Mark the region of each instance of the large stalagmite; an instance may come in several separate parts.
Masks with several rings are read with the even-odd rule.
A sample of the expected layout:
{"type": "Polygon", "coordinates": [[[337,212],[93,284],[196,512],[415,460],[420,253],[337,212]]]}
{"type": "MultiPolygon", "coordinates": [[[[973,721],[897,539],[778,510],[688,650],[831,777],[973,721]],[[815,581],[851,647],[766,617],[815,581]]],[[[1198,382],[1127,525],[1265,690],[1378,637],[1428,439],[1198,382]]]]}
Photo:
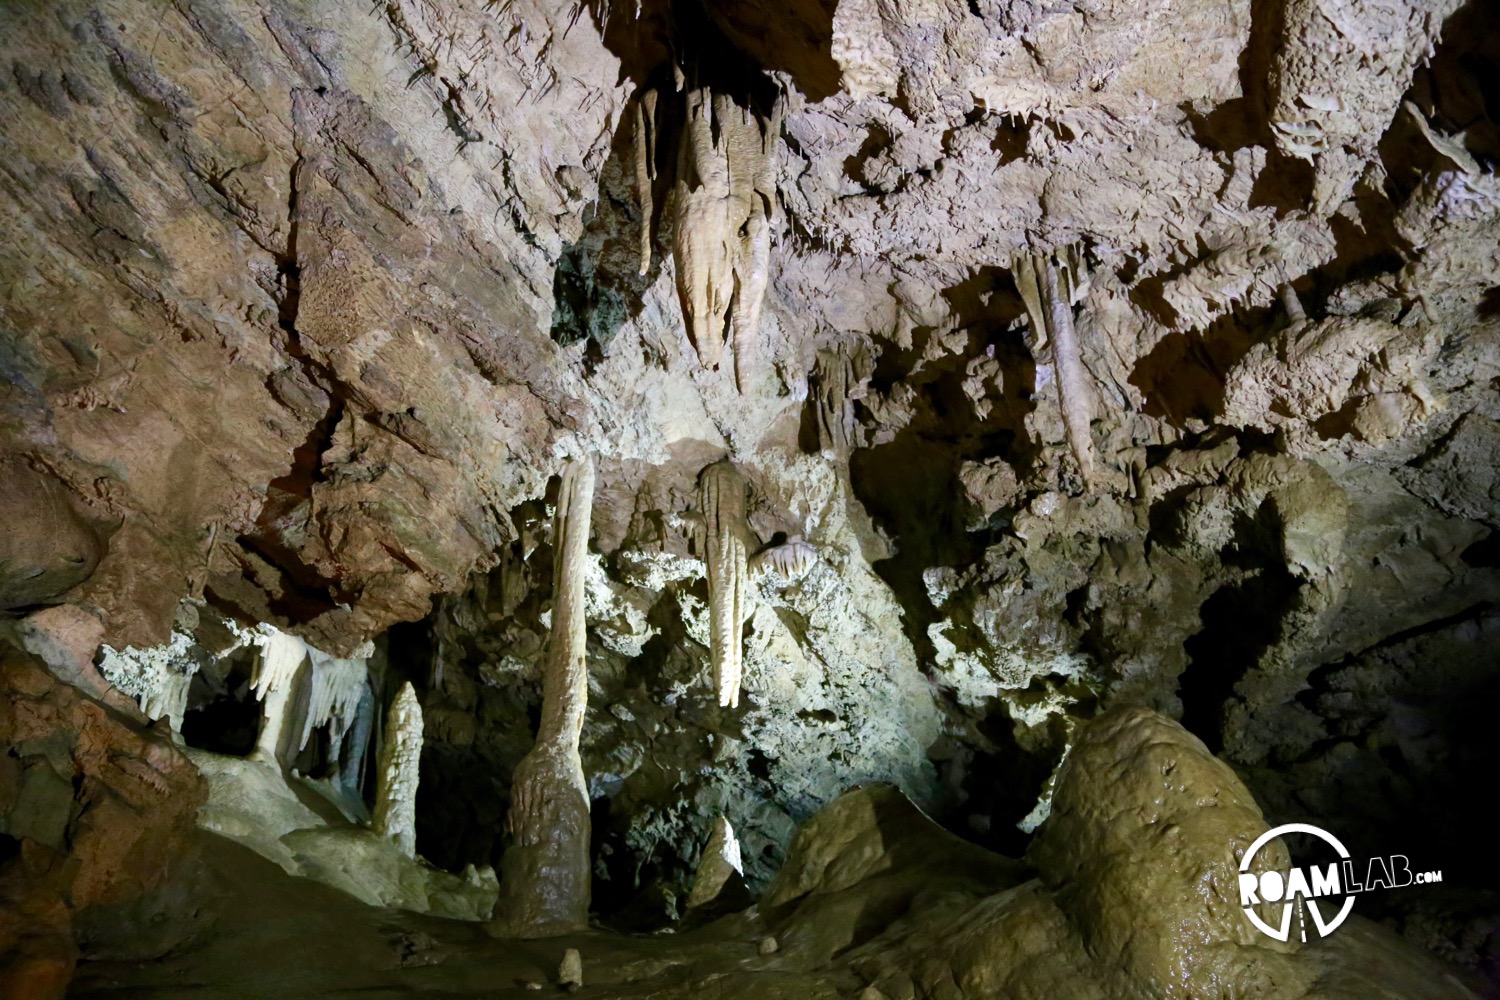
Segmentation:
{"type": "Polygon", "coordinates": [[[707,467],[701,475],[699,486],[700,509],[704,523],[705,549],[710,599],[711,654],[719,705],[727,707],[738,706],[742,669],[742,629],[746,616],[747,558],[744,479],[729,461],[723,461],[707,467]]]}
{"type": "Polygon", "coordinates": [[[372,822],[375,832],[392,841],[407,857],[415,857],[416,800],[423,735],[423,714],[412,686],[409,682],[403,685],[387,716],[387,727],[379,761],[380,780],[372,822]]]}
{"type": "Polygon", "coordinates": [[[586,926],[590,899],[590,804],[579,748],[588,690],[585,619],[586,584],[584,574],[588,551],[595,473],[591,458],[572,461],[563,473],[553,526],[554,590],[550,638],[544,672],[542,716],[535,745],[517,767],[513,776],[508,828],[514,840],[503,858],[502,892],[494,923],[498,932],[532,937],[560,933],[586,926]]]}

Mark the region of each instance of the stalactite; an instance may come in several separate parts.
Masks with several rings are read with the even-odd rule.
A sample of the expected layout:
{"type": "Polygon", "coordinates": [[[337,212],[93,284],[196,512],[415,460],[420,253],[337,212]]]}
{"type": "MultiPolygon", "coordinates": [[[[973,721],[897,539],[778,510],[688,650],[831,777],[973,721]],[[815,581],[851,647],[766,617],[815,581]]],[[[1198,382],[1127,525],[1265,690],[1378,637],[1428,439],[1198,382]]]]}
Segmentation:
{"type": "Polygon", "coordinates": [[[1081,255],[1074,247],[1060,255],[1035,254],[1018,258],[1015,269],[1016,282],[1026,306],[1039,348],[1051,344],[1062,415],[1068,441],[1086,488],[1093,487],[1094,453],[1090,426],[1091,410],[1088,376],[1082,360],[1071,308],[1082,295],[1078,279],[1083,267],[1081,255]]]}
{"type": "Polygon", "coordinates": [[[180,733],[186,711],[190,684],[197,671],[196,664],[189,664],[186,670],[169,669],[160,671],[153,684],[144,691],[140,700],[141,711],[149,718],[155,720],[167,718],[174,738],[180,733]]]}
{"type": "Polygon", "coordinates": [[[200,666],[198,658],[193,654],[193,639],[184,632],[174,631],[168,644],[160,647],[114,649],[106,645],[102,647],[98,668],[102,677],[121,692],[135,698],[143,714],[152,721],[166,719],[174,739],[180,740],[181,727],[186,711],[190,685],[200,666]]]}
{"type": "Polygon", "coordinates": [[[353,723],[362,696],[369,686],[367,665],[365,658],[336,658],[310,647],[311,679],[308,706],[303,718],[303,725],[298,749],[305,749],[315,730],[328,724],[332,759],[329,763],[337,770],[343,737],[353,723]]]}
{"type": "Polygon", "coordinates": [[[749,562],[749,571],[755,577],[770,576],[783,586],[797,582],[807,575],[817,561],[817,553],[813,546],[800,536],[792,536],[785,541],[758,552],[749,562]]]}
{"type": "Polygon", "coordinates": [[[262,704],[262,722],[253,756],[274,762],[278,761],[290,705],[293,682],[298,671],[308,657],[308,649],[301,639],[263,625],[255,640],[261,649],[252,673],[252,689],[262,704]]]}
{"type": "Polygon", "coordinates": [[[1284,284],[1280,290],[1280,296],[1289,326],[1307,326],[1307,315],[1296,290],[1289,284],[1284,284]]]}
{"type": "Polygon", "coordinates": [[[854,401],[861,397],[873,369],[869,353],[861,343],[850,347],[820,351],[815,362],[814,377],[816,385],[816,414],[820,448],[826,457],[845,461],[857,444],[857,429],[854,412],[854,401]]]}
{"type": "Polygon", "coordinates": [[[733,262],[730,254],[729,173],[726,151],[714,142],[713,99],[708,88],[694,87],[686,92],[686,119],[680,143],[677,172],[673,240],[676,280],[688,334],[705,368],[717,368],[725,343],[727,314],[733,285],[733,262]]]}
{"type": "Polygon", "coordinates": [[[386,731],[379,762],[380,781],[371,825],[376,833],[392,841],[408,857],[415,857],[415,808],[423,734],[423,714],[412,685],[408,682],[402,687],[388,713],[386,731]]]}
{"type": "Polygon", "coordinates": [[[572,461],[564,471],[554,521],[554,595],[549,643],[543,681],[542,716],[535,745],[514,771],[507,824],[514,841],[503,857],[502,893],[496,912],[496,927],[503,933],[534,935],[563,933],[586,926],[590,899],[589,800],[579,749],[588,688],[585,619],[586,584],[585,579],[595,475],[591,459],[572,461]]]}
{"type": "Polygon", "coordinates": [[[719,704],[725,707],[736,707],[738,703],[742,669],[742,629],[746,614],[747,548],[748,529],[745,520],[745,483],[733,465],[726,460],[707,467],[700,476],[699,499],[705,532],[705,547],[710,599],[710,631],[711,653],[719,704]]]}
{"type": "MultiPolygon", "coordinates": [[[[727,342],[732,344],[737,388],[746,392],[751,376],[762,305],[769,278],[770,240],[775,200],[775,159],[781,124],[781,105],[778,101],[769,117],[740,104],[731,96],[687,80],[678,68],[679,89],[684,89],[684,124],[679,142],[674,190],[673,237],[676,280],[687,331],[705,368],[717,368],[727,342]]],[[[642,151],[642,138],[637,139],[637,179],[649,172],[649,147],[642,151]],[[641,157],[648,157],[645,171],[641,165],[641,157]]],[[[643,264],[649,265],[648,245],[642,255],[643,264]]],[[[637,136],[649,136],[644,122],[637,136]]]]}
{"type": "Polygon", "coordinates": [[[634,157],[635,179],[642,221],[639,248],[639,273],[644,276],[649,271],[652,259],[654,208],[654,183],[657,178],[656,159],[657,141],[657,114],[658,92],[653,88],[644,91],[634,106],[634,157]]]}

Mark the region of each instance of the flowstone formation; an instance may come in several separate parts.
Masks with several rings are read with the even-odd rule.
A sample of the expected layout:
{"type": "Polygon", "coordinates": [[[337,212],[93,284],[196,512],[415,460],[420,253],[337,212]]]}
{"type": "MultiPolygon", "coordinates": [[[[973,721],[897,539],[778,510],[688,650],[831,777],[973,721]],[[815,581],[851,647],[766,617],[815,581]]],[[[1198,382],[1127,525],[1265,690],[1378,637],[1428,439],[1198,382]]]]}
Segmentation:
{"type": "Polygon", "coordinates": [[[494,927],[502,933],[535,936],[563,933],[587,926],[590,899],[589,800],[579,749],[588,697],[588,671],[585,614],[587,583],[585,578],[596,473],[592,457],[572,460],[562,474],[552,532],[554,557],[552,622],[542,683],[542,715],[534,747],[515,768],[507,823],[513,842],[504,857],[503,892],[494,927]]]}
{"type": "Polygon", "coordinates": [[[262,705],[262,717],[255,744],[255,755],[274,764],[281,761],[287,736],[288,717],[292,704],[292,689],[295,677],[308,658],[307,645],[295,636],[272,629],[264,629],[254,638],[258,653],[251,679],[251,685],[262,705]]]}
{"type": "Polygon", "coordinates": [[[371,825],[377,834],[392,841],[407,857],[415,857],[415,808],[419,777],[418,764],[422,742],[423,722],[421,708],[412,685],[408,683],[402,686],[387,715],[385,734],[379,758],[379,785],[371,825]]]}
{"type": "MultiPolygon", "coordinates": [[[[1418,950],[1359,917],[1315,948],[1279,943],[1257,932],[1239,911],[1239,857],[1267,827],[1252,796],[1232,772],[1175,722],[1144,709],[1109,710],[1085,726],[1059,778],[1054,814],[1042,827],[1026,866],[979,849],[943,830],[888,787],[848,792],[798,831],[786,866],[759,903],[786,963],[807,969],[846,962],[870,996],[1064,996],[1081,1000],[1186,1000],[1207,995],[1274,999],[1435,997],[1466,1000],[1475,994],[1418,950]],[[901,913],[887,928],[868,922],[871,912],[901,913]]],[[[1286,868],[1285,846],[1276,841],[1257,857],[1255,871],[1286,868]]]]}

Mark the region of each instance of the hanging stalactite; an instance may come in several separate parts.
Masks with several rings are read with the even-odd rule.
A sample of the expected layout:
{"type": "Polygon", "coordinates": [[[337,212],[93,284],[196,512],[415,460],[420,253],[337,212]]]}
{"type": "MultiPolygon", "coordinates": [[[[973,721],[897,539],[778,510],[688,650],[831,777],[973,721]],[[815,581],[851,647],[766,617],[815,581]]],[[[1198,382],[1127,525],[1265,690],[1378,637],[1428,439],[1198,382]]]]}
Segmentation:
{"type": "Polygon", "coordinates": [[[768,114],[754,108],[752,102],[700,81],[696,72],[673,67],[679,102],[662,102],[656,89],[644,90],[636,101],[633,122],[636,189],[643,226],[639,249],[641,274],[648,272],[652,258],[658,137],[662,133],[660,116],[669,105],[680,110],[680,125],[674,169],[671,220],[676,281],[685,327],[703,366],[715,370],[720,364],[727,345],[734,359],[736,386],[745,393],[752,377],[763,302],[769,280],[771,239],[776,211],[775,172],[783,108],[777,99],[768,114]]]}
{"type": "Polygon", "coordinates": [[[1086,489],[1091,489],[1094,481],[1094,451],[1091,433],[1091,397],[1088,374],[1083,364],[1072,312],[1073,306],[1082,296],[1081,276],[1084,265],[1080,251],[1075,247],[1059,253],[1023,255],[1017,259],[1014,270],[1017,284],[1026,306],[1039,349],[1051,344],[1061,411],[1068,442],[1086,489]]]}
{"type": "Polygon", "coordinates": [[[716,689],[720,706],[735,708],[738,704],[742,670],[742,628],[747,614],[746,599],[748,579],[745,513],[745,482],[728,460],[708,466],[700,476],[699,501],[704,524],[705,545],[710,601],[710,642],[716,689]]]}

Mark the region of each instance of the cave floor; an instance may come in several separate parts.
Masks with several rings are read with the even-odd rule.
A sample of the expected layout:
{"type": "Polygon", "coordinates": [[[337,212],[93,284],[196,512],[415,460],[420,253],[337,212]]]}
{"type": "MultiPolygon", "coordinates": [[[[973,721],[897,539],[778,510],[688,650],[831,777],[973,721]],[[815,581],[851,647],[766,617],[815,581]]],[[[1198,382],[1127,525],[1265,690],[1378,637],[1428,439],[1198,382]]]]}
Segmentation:
{"type": "Polygon", "coordinates": [[[764,933],[748,916],[734,915],[688,933],[633,936],[601,930],[536,941],[497,940],[479,924],[368,906],[339,891],[307,879],[291,877],[246,847],[205,831],[192,937],[165,956],[148,962],[98,958],[81,962],[68,996],[95,998],[194,997],[239,1000],[346,995],[365,997],[462,996],[526,996],[563,991],[556,978],[564,950],[574,946],[582,954],[585,984],[576,995],[597,998],[671,997],[818,998],[853,995],[862,985],[852,973],[838,969],[816,974],[789,968],[784,955],[759,956],[757,947],[764,933]]]}

